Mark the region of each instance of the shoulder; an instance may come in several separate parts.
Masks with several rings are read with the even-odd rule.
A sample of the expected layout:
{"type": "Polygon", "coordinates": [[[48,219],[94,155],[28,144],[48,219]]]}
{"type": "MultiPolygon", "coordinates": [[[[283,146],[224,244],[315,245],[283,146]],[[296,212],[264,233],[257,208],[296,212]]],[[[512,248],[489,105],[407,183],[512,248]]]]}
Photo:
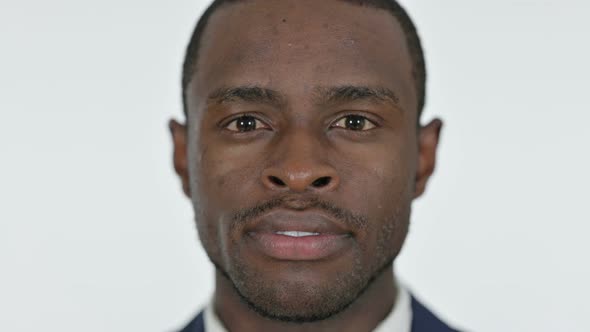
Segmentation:
{"type": "Polygon", "coordinates": [[[453,329],[444,323],[429,310],[425,307],[417,300],[413,296],[411,297],[412,317],[412,332],[457,332],[457,330],[453,329]]]}
{"type": "Polygon", "coordinates": [[[200,312],[191,322],[178,332],[203,332],[205,331],[204,326],[204,317],[203,312],[200,312]]]}

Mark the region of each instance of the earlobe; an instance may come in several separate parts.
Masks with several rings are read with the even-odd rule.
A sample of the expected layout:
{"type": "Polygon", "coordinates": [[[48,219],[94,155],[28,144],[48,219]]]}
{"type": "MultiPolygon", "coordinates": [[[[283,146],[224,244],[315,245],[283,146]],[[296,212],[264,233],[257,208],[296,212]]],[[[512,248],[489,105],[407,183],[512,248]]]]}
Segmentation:
{"type": "Polygon", "coordinates": [[[435,119],[428,124],[420,128],[420,132],[418,136],[418,162],[415,183],[415,189],[414,198],[421,196],[425,191],[427,183],[435,168],[436,162],[436,153],[443,124],[441,120],[435,119]]]}
{"type": "Polygon", "coordinates": [[[175,120],[169,120],[169,128],[171,133],[173,144],[173,162],[174,168],[181,181],[183,190],[186,196],[190,198],[191,197],[190,192],[189,180],[187,162],[187,130],[185,125],[181,124],[175,120]]]}

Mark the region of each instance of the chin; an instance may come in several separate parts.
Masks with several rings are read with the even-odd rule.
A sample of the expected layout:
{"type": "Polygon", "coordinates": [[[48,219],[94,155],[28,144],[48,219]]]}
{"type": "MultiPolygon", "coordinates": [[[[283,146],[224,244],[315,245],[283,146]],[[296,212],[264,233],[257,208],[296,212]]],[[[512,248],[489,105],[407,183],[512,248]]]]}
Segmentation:
{"type": "Polygon", "coordinates": [[[327,319],[343,311],[361,295],[371,282],[370,270],[361,265],[359,259],[353,259],[346,262],[317,262],[313,263],[293,262],[274,263],[272,266],[258,267],[254,264],[244,264],[236,263],[227,275],[230,279],[236,291],[242,299],[252,310],[265,317],[275,320],[298,323],[311,322],[327,319]]]}
{"type": "MultiPolygon", "coordinates": [[[[260,288],[254,289],[250,285],[237,289],[242,298],[249,307],[259,314],[267,318],[286,322],[301,323],[319,321],[329,318],[343,311],[357,298],[359,291],[347,289],[340,289],[329,283],[312,283],[300,281],[295,281],[267,283],[260,288]]],[[[352,287],[358,289],[363,287],[352,287]]]]}

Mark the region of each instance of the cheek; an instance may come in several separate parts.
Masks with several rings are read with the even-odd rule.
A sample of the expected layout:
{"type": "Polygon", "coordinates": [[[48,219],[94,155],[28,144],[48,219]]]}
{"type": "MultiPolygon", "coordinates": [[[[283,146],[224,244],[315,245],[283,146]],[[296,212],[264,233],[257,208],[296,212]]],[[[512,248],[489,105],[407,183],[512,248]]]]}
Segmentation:
{"type": "Polygon", "coordinates": [[[412,200],[415,169],[412,159],[413,152],[409,144],[393,145],[374,150],[370,155],[366,155],[356,160],[362,160],[362,164],[351,164],[349,170],[351,179],[350,183],[352,187],[346,192],[353,193],[350,202],[356,205],[356,209],[367,216],[371,222],[363,240],[361,242],[367,255],[374,255],[374,259],[382,263],[398,253],[405,239],[407,231],[412,200]]]}
{"type": "Polygon", "coordinates": [[[366,198],[371,204],[369,213],[375,216],[375,219],[382,223],[400,222],[399,216],[410,205],[413,190],[411,185],[413,182],[408,180],[411,173],[407,163],[400,163],[399,160],[389,160],[389,162],[381,167],[374,167],[371,174],[370,183],[365,186],[368,188],[374,188],[368,194],[366,198]]]}
{"type": "Polygon", "coordinates": [[[211,258],[227,270],[231,268],[228,266],[232,255],[237,249],[236,244],[237,238],[236,233],[230,231],[231,217],[236,210],[250,207],[257,202],[257,174],[260,174],[260,155],[254,160],[252,153],[242,153],[233,148],[210,145],[206,151],[201,156],[198,177],[198,195],[201,199],[198,203],[192,202],[200,206],[201,216],[198,223],[200,237],[211,258]]]}
{"type": "Polygon", "coordinates": [[[354,159],[348,161],[343,171],[353,187],[348,191],[355,194],[355,198],[368,203],[366,214],[370,214],[392,208],[397,202],[402,201],[407,197],[411,197],[411,191],[415,176],[415,153],[412,144],[405,140],[403,142],[398,139],[385,140],[398,143],[376,145],[357,154],[354,159]]]}
{"type": "Polygon", "coordinates": [[[188,150],[189,154],[189,169],[191,196],[200,240],[211,258],[218,263],[223,264],[224,230],[224,218],[231,212],[238,208],[240,203],[244,205],[244,197],[248,197],[244,192],[251,188],[252,177],[255,172],[249,165],[254,164],[245,159],[249,154],[240,153],[232,147],[222,146],[218,143],[214,142],[201,130],[196,130],[190,133],[197,139],[189,140],[188,150]]]}
{"type": "Polygon", "coordinates": [[[216,234],[224,234],[223,227],[228,225],[228,217],[237,210],[250,207],[256,201],[258,189],[258,177],[260,173],[261,157],[260,153],[255,153],[256,149],[252,147],[241,147],[237,145],[229,145],[204,139],[200,145],[194,150],[196,156],[194,170],[195,179],[193,192],[198,199],[193,201],[193,205],[198,206],[201,213],[201,223],[206,225],[208,232],[212,234],[214,228],[216,234]]]}
{"type": "Polygon", "coordinates": [[[253,159],[253,154],[248,152],[245,147],[235,144],[227,144],[217,136],[214,129],[210,128],[212,120],[205,116],[202,120],[200,128],[192,133],[197,139],[190,142],[190,152],[191,186],[192,192],[198,197],[202,209],[214,210],[216,203],[232,196],[232,193],[242,190],[244,182],[253,175],[251,167],[254,163],[248,159],[253,159]]]}
{"type": "Polygon", "coordinates": [[[260,172],[260,166],[261,162],[260,155],[255,153],[243,153],[233,148],[221,147],[217,148],[212,146],[207,154],[203,155],[201,171],[200,192],[208,196],[208,205],[213,205],[223,211],[225,207],[229,207],[233,210],[241,207],[248,206],[247,198],[255,194],[255,189],[260,172]]]}

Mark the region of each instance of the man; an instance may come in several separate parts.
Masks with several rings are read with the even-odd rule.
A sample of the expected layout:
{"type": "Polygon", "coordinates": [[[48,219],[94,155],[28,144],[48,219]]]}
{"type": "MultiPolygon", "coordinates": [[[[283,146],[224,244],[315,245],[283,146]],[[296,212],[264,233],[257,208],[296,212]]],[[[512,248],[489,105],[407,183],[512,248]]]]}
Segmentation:
{"type": "Polygon", "coordinates": [[[192,201],[200,240],[216,270],[216,288],[211,304],[182,331],[400,331],[452,331],[415,300],[394,278],[392,264],[401,249],[408,230],[412,200],[422,194],[435,166],[435,154],[442,123],[438,119],[422,126],[419,121],[425,98],[425,68],[420,42],[412,23],[402,8],[392,0],[355,1],[347,0],[230,0],[214,2],[199,21],[186,55],[183,77],[183,94],[187,123],[170,122],[174,145],[174,164],[186,194],[192,201]]]}

